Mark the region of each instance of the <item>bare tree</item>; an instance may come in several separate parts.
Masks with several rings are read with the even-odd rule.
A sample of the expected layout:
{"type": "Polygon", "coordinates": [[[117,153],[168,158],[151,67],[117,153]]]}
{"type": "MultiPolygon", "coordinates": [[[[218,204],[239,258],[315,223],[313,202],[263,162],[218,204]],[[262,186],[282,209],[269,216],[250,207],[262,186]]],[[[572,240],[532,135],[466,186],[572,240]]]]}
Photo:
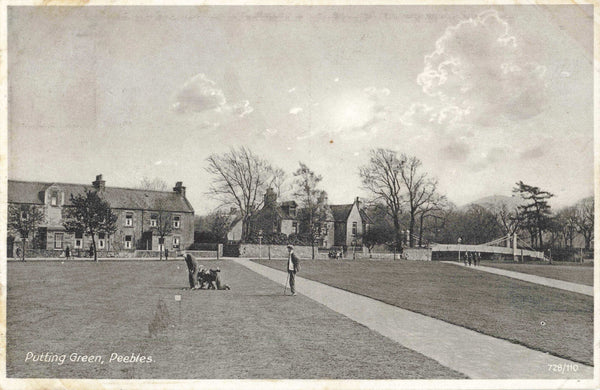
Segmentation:
{"type": "Polygon", "coordinates": [[[261,206],[263,201],[263,195],[276,179],[275,170],[268,161],[261,158],[245,147],[233,148],[228,152],[223,154],[213,154],[207,158],[208,166],[205,170],[212,175],[212,180],[208,195],[220,201],[223,206],[236,206],[242,217],[242,240],[246,240],[250,232],[250,222],[253,215],[261,206]]]}
{"type": "Polygon", "coordinates": [[[590,197],[583,200],[577,203],[576,208],[576,217],[575,222],[577,226],[579,232],[583,235],[585,242],[585,249],[588,250],[590,249],[594,234],[594,198],[590,197]]]}
{"type": "MultiPolygon", "coordinates": [[[[159,259],[162,260],[163,250],[162,246],[166,245],[165,241],[165,237],[169,235],[173,230],[173,222],[172,213],[168,211],[164,200],[162,199],[156,203],[156,209],[151,215],[151,219],[156,220],[155,226],[151,226],[151,228],[157,235],[159,239],[159,259]]],[[[154,222],[151,223],[154,225],[154,222]]]]}
{"type": "Polygon", "coordinates": [[[422,246],[424,223],[426,218],[436,216],[437,213],[442,211],[446,206],[447,200],[445,196],[437,193],[437,182],[433,181],[429,184],[431,189],[429,190],[424,203],[418,208],[417,212],[419,220],[419,240],[418,245],[422,246]]]}
{"type": "Polygon", "coordinates": [[[396,152],[386,149],[370,150],[370,159],[367,165],[360,167],[359,173],[362,181],[363,187],[372,194],[375,202],[381,202],[385,204],[387,213],[391,217],[394,228],[394,239],[396,248],[400,249],[401,239],[401,227],[400,220],[402,212],[402,207],[404,202],[402,194],[402,169],[404,162],[399,159],[396,152]]]}
{"type": "Polygon", "coordinates": [[[518,232],[522,225],[522,220],[519,208],[509,208],[504,202],[498,206],[494,207],[490,210],[494,215],[499,224],[501,225],[505,234],[512,237],[516,233],[518,232]]]}
{"type": "MultiPolygon", "coordinates": [[[[435,195],[437,186],[437,182],[428,178],[426,173],[421,171],[422,162],[417,157],[409,157],[403,154],[401,157],[402,162],[400,172],[402,181],[406,190],[404,197],[406,201],[407,207],[409,214],[409,231],[413,234],[415,227],[416,217],[421,207],[428,203],[435,195]]],[[[414,236],[411,234],[409,238],[409,246],[414,247],[414,236]]]]}
{"type": "Polygon", "coordinates": [[[143,189],[157,191],[169,191],[169,185],[163,180],[159,178],[150,179],[147,177],[143,177],[138,186],[139,189],[143,189]]]}
{"type": "Polygon", "coordinates": [[[10,204],[8,208],[7,223],[8,230],[19,235],[22,241],[21,254],[21,260],[25,262],[25,247],[26,241],[32,233],[34,234],[39,224],[43,223],[45,219],[43,211],[39,208],[33,205],[20,205],[10,204]]]}
{"type": "Polygon", "coordinates": [[[298,170],[294,171],[295,183],[295,191],[294,195],[300,199],[303,207],[302,217],[302,221],[306,228],[306,232],[310,235],[310,239],[312,251],[312,258],[315,259],[315,241],[319,239],[324,233],[324,224],[326,227],[327,209],[326,201],[327,197],[326,193],[317,187],[322,180],[322,176],[315,173],[305,164],[300,161],[298,170]]]}

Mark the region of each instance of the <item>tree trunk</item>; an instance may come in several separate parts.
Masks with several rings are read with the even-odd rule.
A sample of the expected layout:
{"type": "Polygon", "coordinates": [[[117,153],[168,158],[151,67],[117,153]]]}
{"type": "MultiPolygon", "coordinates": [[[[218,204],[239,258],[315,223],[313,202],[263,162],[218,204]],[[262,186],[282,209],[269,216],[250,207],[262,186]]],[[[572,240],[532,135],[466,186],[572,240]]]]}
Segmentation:
{"type": "Polygon", "coordinates": [[[26,244],[26,240],[24,239],[22,239],[22,246],[21,246],[22,248],[21,261],[25,262],[25,254],[26,244]]]}
{"type": "Polygon", "coordinates": [[[411,249],[414,245],[414,240],[413,235],[415,222],[414,213],[411,212],[411,216],[409,226],[409,247],[411,247],[411,249]]]}
{"type": "Polygon", "coordinates": [[[424,218],[424,214],[422,213],[421,212],[420,218],[419,235],[419,240],[418,244],[420,248],[422,245],[423,227],[424,218]]]}
{"type": "Polygon", "coordinates": [[[96,235],[92,234],[92,244],[94,259],[95,262],[98,262],[97,253],[97,249],[96,245],[95,236],[96,235]]]}
{"type": "Polygon", "coordinates": [[[395,238],[394,248],[399,248],[400,244],[401,246],[401,241],[400,226],[399,221],[397,216],[394,216],[394,220],[395,238]]]}

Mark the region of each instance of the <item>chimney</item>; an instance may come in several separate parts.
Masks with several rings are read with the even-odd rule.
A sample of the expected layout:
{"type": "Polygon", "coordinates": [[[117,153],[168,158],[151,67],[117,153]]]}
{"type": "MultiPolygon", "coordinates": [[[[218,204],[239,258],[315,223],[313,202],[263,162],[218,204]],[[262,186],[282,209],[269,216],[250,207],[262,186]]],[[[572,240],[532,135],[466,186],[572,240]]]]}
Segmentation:
{"type": "Polygon", "coordinates": [[[182,185],[182,181],[178,181],[173,189],[173,191],[182,196],[185,197],[186,193],[186,187],[182,185]]]}
{"type": "Polygon", "coordinates": [[[360,206],[360,198],[357,196],[355,200],[355,203],[358,205],[356,206],[360,206]]]}
{"type": "Polygon", "coordinates": [[[105,182],[103,179],[103,178],[102,174],[100,174],[96,176],[96,180],[93,182],[92,183],[95,189],[101,191],[105,189],[105,182]]]}
{"type": "Polygon", "coordinates": [[[273,188],[268,188],[264,196],[264,205],[267,206],[267,205],[271,206],[276,204],[277,199],[277,195],[274,191],[273,188]]]}

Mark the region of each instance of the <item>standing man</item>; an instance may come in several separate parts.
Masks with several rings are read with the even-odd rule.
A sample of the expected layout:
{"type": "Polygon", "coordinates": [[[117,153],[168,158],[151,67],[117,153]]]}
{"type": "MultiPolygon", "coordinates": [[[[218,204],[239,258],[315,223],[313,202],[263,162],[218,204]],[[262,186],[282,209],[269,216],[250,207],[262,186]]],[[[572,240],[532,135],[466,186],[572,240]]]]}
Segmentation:
{"type": "Polygon", "coordinates": [[[67,245],[65,250],[65,254],[66,260],[69,260],[71,256],[71,252],[70,247],[71,246],[67,245]]]}
{"type": "Polygon", "coordinates": [[[295,287],[295,277],[296,273],[300,271],[300,266],[298,257],[293,253],[293,248],[292,244],[287,246],[288,251],[288,255],[287,270],[288,270],[290,290],[292,294],[292,296],[296,296],[295,287]]]}
{"type": "Polygon", "coordinates": [[[169,253],[168,249],[165,247],[164,256],[165,254],[165,261],[168,261],[168,257],[169,253]]]}
{"type": "Polygon", "coordinates": [[[188,273],[189,279],[190,289],[195,290],[199,289],[198,282],[198,273],[199,267],[197,262],[195,258],[190,254],[186,254],[184,251],[182,254],[186,262],[188,269],[188,273]]]}

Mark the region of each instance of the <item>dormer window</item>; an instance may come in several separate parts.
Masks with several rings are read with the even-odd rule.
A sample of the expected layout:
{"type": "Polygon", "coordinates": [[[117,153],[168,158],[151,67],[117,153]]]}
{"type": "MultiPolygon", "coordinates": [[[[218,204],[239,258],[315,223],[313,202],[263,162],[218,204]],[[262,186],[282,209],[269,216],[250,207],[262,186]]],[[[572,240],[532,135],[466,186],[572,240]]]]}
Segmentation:
{"type": "Polygon", "coordinates": [[[51,194],[51,200],[50,202],[51,206],[58,206],[58,191],[52,191],[51,194]]]}

